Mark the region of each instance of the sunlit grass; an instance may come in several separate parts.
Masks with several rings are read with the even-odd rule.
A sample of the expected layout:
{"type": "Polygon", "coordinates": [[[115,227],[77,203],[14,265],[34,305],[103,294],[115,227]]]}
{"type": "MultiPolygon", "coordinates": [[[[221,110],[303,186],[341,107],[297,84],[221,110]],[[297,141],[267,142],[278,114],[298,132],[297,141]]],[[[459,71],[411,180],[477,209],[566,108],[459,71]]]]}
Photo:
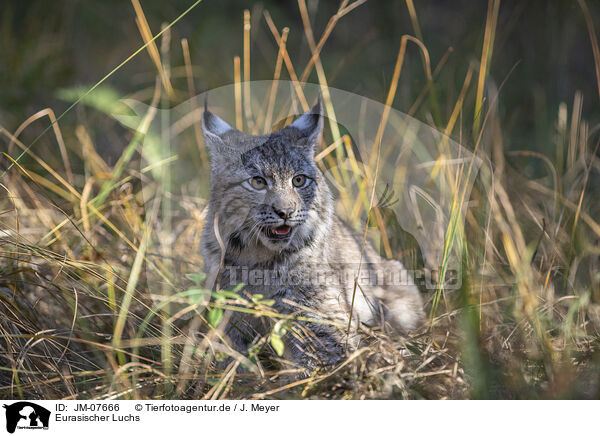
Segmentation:
{"type": "MultiPolygon", "coordinates": [[[[32,115],[13,132],[0,125],[0,133],[6,146],[1,162],[0,209],[0,398],[566,398],[599,395],[592,382],[599,377],[600,279],[598,268],[600,228],[596,207],[588,194],[590,175],[599,170],[596,146],[576,95],[571,114],[564,104],[557,114],[556,157],[524,151],[504,152],[498,103],[502,98],[502,87],[494,94],[486,89],[486,79],[493,52],[499,2],[490,0],[479,64],[468,64],[456,101],[444,102],[437,78],[451,51],[438,60],[431,59],[419,26],[418,5],[405,1],[415,35],[401,37],[385,101],[388,108],[381,116],[371,155],[363,162],[355,154],[351,137],[339,131],[321,51],[345,15],[359,9],[364,2],[343,0],[319,38],[314,34],[305,0],[297,1],[311,57],[302,70],[293,64],[286,45],[291,29],[279,29],[267,10],[259,22],[270,30],[277,55],[272,78],[290,78],[301,112],[312,106],[302,87],[314,68],[328,119],[324,144],[317,154],[317,164],[331,172],[346,219],[366,237],[369,224],[379,229],[384,255],[394,258],[387,219],[375,205],[379,170],[392,151],[381,142],[386,129],[402,130],[388,119],[406,63],[423,63],[423,90],[407,112],[412,116],[418,107],[426,108],[436,129],[464,144],[485,161],[471,193],[466,184],[474,175],[473,163],[447,166],[447,140],[440,141],[435,163],[427,169],[430,180],[442,180],[452,201],[443,240],[443,255],[438,289],[424,294],[429,318],[421,333],[408,338],[391,337],[380,331],[363,331],[366,341],[336,368],[322,369],[304,377],[280,355],[280,335],[309,336],[301,321],[314,320],[309,310],[299,307],[296,315],[279,315],[265,298],[242,298],[240,289],[207,291],[200,272],[203,264],[199,249],[208,198],[174,186],[164,175],[167,168],[187,156],[164,154],[144,168],[139,168],[140,147],[159,109],[195,95],[193,48],[187,40],[169,42],[171,28],[186,12],[160,30],[150,28],[140,2],[132,0],[142,47],[88,90],[72,98],[68,111],[81,104],[111,115],[104,102],[93,104],[94,90],[145,49],[155,67],[156,82],[145,90],[150,107],[113,166],[99,157],[85,122],[77,121],[74,136],[64,137],[59,123],[67,111],[57,117],[49,107],[32,115]],[[227,321],[227,309],[263,317],[277,326],[268,337],[258,338],[245,356],[228,347],[218,326],[227,321]],[[526,177],[511,157],[542,160],[550,175],[536,179],[526,177]],[[446,274],[451,256],[462,260],[462,287],[456,292],[446,288],[446,274]],[[29,128],[45,121],[42,133],[29,142],[19,139],[29,128]],[[171,66],[169,52],[181,48],[185,64],[171,66]],[[58,153],[32,145],[46,142],[58,145],[58,153]],[[483,136],[492,148],[483,150],[483,136]]],[[[250,78],[252,68],[251,11],[240,11],[240,55],[227,61],[234,73],[235,126],[250,133],[268,132],[274,120],[289,118],[275,111],[276,82],[262,102],[253,97],[250,78]]],[[[193,124],[193,157],[199,164],[199,178],[207,183],[208,159],[197,118],[193,124]]],[[[579,0],[594,49],[590,56],[599,61],[594,25],[584,0],[579,0]]],[[[406,169],[401,161],[394,173],[400,181],[406,169]]]]}

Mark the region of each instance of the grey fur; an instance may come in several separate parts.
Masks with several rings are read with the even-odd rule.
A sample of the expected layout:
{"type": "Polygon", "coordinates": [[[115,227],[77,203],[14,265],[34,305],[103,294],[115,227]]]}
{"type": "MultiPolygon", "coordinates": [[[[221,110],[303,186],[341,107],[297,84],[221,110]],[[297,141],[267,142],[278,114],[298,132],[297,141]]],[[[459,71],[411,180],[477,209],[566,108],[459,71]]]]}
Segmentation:
{"type": "MultiPolygon", "coordinates": [[[[312,310],[301,314],[307,317],[332,319],[341,325],[347,325],[354,288],[353,277],[360,262],[364,273],[403,272],[405,268],[397,261],[383,259],[368,242],[361,257],[362,237],[356,234],[334,214],[333,200],[328,186],[314,161],[314,152],[323,127],[322,106],[320,102],[289,126],[265,136],[249,136],[232,128],[223,120],[206,110],[203,116],[204,139],[211,153],[211,196],[202,239],[202,249],[209,281],[214,282],[218,276],[220,288],[226,288],[240,279],[239,269],[279,272],[266,283],[248,284],[245,288],[248,293],[258,293],[275,300],[275,308],[282,313],[298,313],[298,308],[283,302],[289,300],[312,310]],[[350,278],[333,284],[315,280],[289,280],[290,277],[310,277],[317,270],[334,276],[350,278]],[[290,236],[283,240],[273,240],[265,229],[285,225],[291,226],[290,236]],[[254,191],[249,180],[258,175],[268,182],[268,189],[254,191]],[[307,176],[307,185],[297,188],[292,185],[291,179],[299,174],[307,176]],[[220,268],[222,252],[214,224],[216,215],[219,235],[225,246],[224,268],[220,268]],[[341,271],[351,271],[350,275],[342,276],[341,271]]],[[[418,327],[423,317],[422,300],[416,287],[409,278],[404,284],[386,286],[378,285],[356,288],[352,327],[380,325],[382,320],[404,334],[418,327]]],[[[289,333],[285,336],[287,358],[308,369],[336,363],[343,357],[344,345],[347,341],[345,329],[321,322],[305,322],[299,332],[311,331],[301,340],[289,333]]],[[[233,312],[225,330],[234,348],[243,352],[256,336],[268,334],[272,326],[263,319],[233,312]]]]}

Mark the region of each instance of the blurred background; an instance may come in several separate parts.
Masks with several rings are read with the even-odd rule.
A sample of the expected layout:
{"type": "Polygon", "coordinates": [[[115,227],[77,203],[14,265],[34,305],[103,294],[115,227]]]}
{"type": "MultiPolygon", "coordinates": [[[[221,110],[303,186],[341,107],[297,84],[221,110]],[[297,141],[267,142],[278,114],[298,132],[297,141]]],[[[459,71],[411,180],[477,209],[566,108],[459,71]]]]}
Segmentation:
{"type": "MultiPolygon", "coordinates": [[[[130,3],[117,0],[94,2],[64,0],[51,3],[32,0],[24,2],[3,1],[0,34],[0,123],[12,131],[28,116],[49,105],[59,114],[67,105],[57,97],[57,89],[92,85],[143,44],[135,20],[135,13],[130,3]]],[[[590,38],[582,9],[576,1],[505,0],[501,2],[488,79],[498,86],[507,78],[498,101],[505,147],[534,150],[551,154],[550,145],[555,134],[559,103],[564,102],[571,108],[576,91],[583,95],[582,111],[593,126],[599,121],[600,109],[590,38]]],[[[380,2],[368,1],[343,17],[324,46],[322,58],[329,85],[383,101],[390,83],[401,36],[405,34],[418,34],[429,51],[433,69],[451,47],[451,52],[435,81],[439,108],[423,105],[415,115],[422,122],[444,125],[460,90],[469,64],[480,61],[488,6],[486,1],[421,0],[417,6],[419,29],[414,29],[406,3],[402,1],[380,2]]],[[[188,38],[197,92],[232,83],[234,79],[233,56],[243,56],[242,35],[244,8],[251,10],[251,78],[255,80],[272,79],[277,52],[277,45],[263,17],[263,11],[268,10],[279,30],[287,26],[290,30],[287,46],[292,62],[300,69],[310,58],[310,50],[305,37],[297,3],[291,0],[254,2],[205,0],[173,28],[170,63],[175,68],[184,64],[179,39],[188,38]]],[[[105,84],[122,96],[153,85],[152,60],[143,51],[105,84]]],[[[418,51],[410,46],[393,108],[407,112],[426,81],[418,51]]],[[[176,0],[168,2],[145,1],[143,6],[150,28],[156,33],[164,22],[170,21],[191,5],[190,1],[176,0]]],[[[319,36],[338,7],[336,2],[309,0],[307,4],[315,35],[319,36]]],[[[98,135],[100,154],[121,149],[114,141],[98,135]]],[[[592,18],[600,19],[600,3],[591,0],[588,5],[592,18]]],[[[185,75],[173,72],[175,88],[185,89],[185,75]]],[[[72,116],[61,122],[63,128],[74,121],[72,116]]],[[[307,81],[318,82],[314,69],[307,81]]],[[[284,67],[282,77],[287,78],[284,67]]]]}

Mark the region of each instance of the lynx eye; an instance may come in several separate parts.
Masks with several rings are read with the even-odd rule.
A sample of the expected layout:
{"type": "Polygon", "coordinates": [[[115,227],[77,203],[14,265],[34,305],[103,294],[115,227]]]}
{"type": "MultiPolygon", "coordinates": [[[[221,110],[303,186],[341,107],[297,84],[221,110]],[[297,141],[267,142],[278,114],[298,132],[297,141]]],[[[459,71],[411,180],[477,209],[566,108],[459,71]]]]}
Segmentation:
{"type": "Polygon", "coordinates": [[[293,186],[298,188],[303,187],[306,185],[308,180],[306,176],[301,174],[293,177],[292,182],[293,186]]]}
{"type": "Polygon", "coordinates": [[[258,190],[264,190],[267,186],[266,180],[261,177],[257,176],[250,179],[250,184],[253,189],[258,190]]]}

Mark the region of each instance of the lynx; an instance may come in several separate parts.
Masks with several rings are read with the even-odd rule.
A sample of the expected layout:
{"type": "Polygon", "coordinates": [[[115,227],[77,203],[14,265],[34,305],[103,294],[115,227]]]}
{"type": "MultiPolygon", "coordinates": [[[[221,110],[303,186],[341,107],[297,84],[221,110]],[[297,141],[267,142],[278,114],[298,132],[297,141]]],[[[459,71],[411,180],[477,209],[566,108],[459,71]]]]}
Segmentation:
{"type": "MultiPolygon", "coordinates": [[[[346,327],[350,322],[352,333],[364,326],[392,328],[401,333],[407,333],[416,329],[423,318],[422,301],[418,290],[399,261],[383,259],[369,242],[364,245],[362,235],[356,233],[335,214],[332,194],[324,176],[315,163],[314,156],[323,128],[322,104],[320,98],[316,105],[285,128],[262,136],[245,135],[205,108],[202,122],[205,143],[211,153],[211,188],[207,216],[202,238],[202,250],[207,276],[223,290],[238,282],[245,282],[244,295],[260,294],[275,301],[274,307],[278,312],[304,317],[298,328],[284,336],[286,358],[308,370],[335,364],[343,358],[348,340],[346,327]],[[362,282],[354,283],[360,264],[362,282]],[[399,281],[389,284],[390,276],[405,277],[399,281]]],[[[256,337],[270,333],[273,323],[262,318],[233,311],[224,330],[233,348],[243,352],[256,337]]]]}

